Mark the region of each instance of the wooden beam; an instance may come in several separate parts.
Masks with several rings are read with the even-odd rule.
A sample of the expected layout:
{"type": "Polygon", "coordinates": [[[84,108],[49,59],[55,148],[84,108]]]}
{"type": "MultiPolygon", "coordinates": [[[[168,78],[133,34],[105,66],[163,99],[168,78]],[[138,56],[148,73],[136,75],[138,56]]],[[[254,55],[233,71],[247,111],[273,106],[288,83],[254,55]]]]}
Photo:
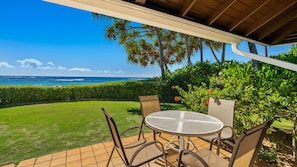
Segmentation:
{"type": "Polygon", "coordinates": [[[122,19],[128,20],[139,23],[161,28],[166,29],[173,31],[198,37],[226,43],[240,43],[241,40],[249,40],[254,43],[263,44],[263,43],[240,36],[233,34],[191,21],[182,18],[158,11],[139,5],[121,0],[45,0],[45,1],[54,3],[75,8],[105,15],[122,19]]]}
{"type": "Polygon", "coordinates": [[[137,4],[144,5],[146,1],[147,0],[135,0],[136,5],[137,4]]]}
{"type": "Polygon", "coordinates": [[[297,2],[296,0],[284,0],[286,1],[281,1],[273,13],[272,11],[266,15],[261,19],[256,22],[255,24],[251,25],[249,29],[244,33],[245,36],[249,36],[250,34],[254,32],[267,23],[279,15],[287,9],[292,6],[297,2]]]}
{"type": "Polygon", "coordinates": [[[180,14],[182,17],[186,16],[186,15],[188,12],[196,2],[198,0],[186,0],[184,3],[184,4],[180,10],[180,14]]]}
{"type": "Polygon", "coordinates": [[[217,7],[212,13],[208,20],[208,25],[210,25],[214,23],[230,6],[232,6],[233,3],[237,1],[235,0],[224,0],[222,4],[217,7]]]}
{"type": "Polygon", "coordinates": [[[268,28],[264,31],[263,32],[263,33],[258,36],[257,39],[261,40],[268,36],[282,27],[296,18],[297,18],[297,14],[295,10],[292,10],[291,12],[285,15],[285,17],[282,17],[277,20],[274,21],[278,23],[273,25],[274,26],[269,26],[269,28],[268,28]]]}
{"type": "MultiPolygon", "coordinates": [[[[271,43],[274,44],[276,44],[283,40],[289,35],[293,32],[296,31],[297,27],[297,24],[291,24],[289,23],[285,25],[281,30],[277,31],[279,33],[276,33],[277,36],[273,39],[271,43]]],[[[297,22],[297,18],[296,18],[290,22],[294,23],[294,22],[296,23],[297,22]]]]}
{"type": "Polygon", "coordinates": [[[229,27],[229,31],[232,31],[233,30],[248,18],[253,14],[256,12],[270,1],[271,0],[267,0],[263,2],[264,1],[259,0],[257,1],[255,1],[252,5],[248,7],[248,10],[244,11],[242,11],[240,15],[235,22],[231,23],[229,27]]]}

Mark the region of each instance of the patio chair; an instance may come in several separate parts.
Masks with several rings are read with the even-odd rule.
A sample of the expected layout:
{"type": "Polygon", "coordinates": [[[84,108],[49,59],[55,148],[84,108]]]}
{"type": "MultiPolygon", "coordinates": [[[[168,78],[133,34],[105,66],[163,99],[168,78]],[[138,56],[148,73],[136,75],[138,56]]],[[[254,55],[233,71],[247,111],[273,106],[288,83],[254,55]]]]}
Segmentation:
{"type": "Polygon", "coordinates": [[[212,150],[213,143],[217,143],[217,153],[219,156],[219,151],[221,143],[225,146],[229,147],[229,151],[233,149],[236,138],[236,134],[233,128],[234,119],[235,101],[236,100],[227,100],[215,98],[211,98],[209,99],[208,110],[208,115],[210,115],[217,118],[222,121],[224,125],[223,129],[216,134],[205,136],[199,137],[201,138],[209,142],[210,142],[210,150],[212,150]]]}
{"type": "MultiPolygon", "coordinates": [[[[148,96],[139,96],[140,105],[143,119],[142,118],[141,126],[141,130],[139,132],[138,140],[139,140],[143,131],[143,125],[145,125],[145,117],[149,114],[154,112],[161,111],[159,99],[157,95],[150,95],[148,96]]],[[[161,136],[161,133],[154,130],[153,131],[154,140],[156,140],[156,135],[158,132],[161,136]]]]}
{"type": "Polygon", "coordinates": [[[233,148],[231,157],[229,161],[221,157],[208,149],[204,149],[194,152],[190,150],[186,149],[180,152],[179,156],[178,167],[183,166],[189,166],[202,167],[200,166],[209,167],[219,167],[217,166],[224,167],[252,167],[254,164],[256,159],[267,129],[269,128],[273,121],[271,120],[263,123],[255,127],[250,129],[243,132],[236,141],[234,148],[233,148]]]}
{"type": "Polygon", "coordinates": [[[114,145],[109,157],[108,161],[106,166],[108,167],[115,149],[124,163],[126,167],[134,167],[142,165],[158,158],[163,157],[165,167],[167,167],[166,157],[166,153],[165,151],[162,143],[158,141],[148,141],[150,140],[144,138],[141,140],[136,141],[136,142],[125,145],[122,144],[121,136],[128,131],[140,127],[133,127],[126,130],[119,134],[117,129],[116,124],[113,119],[107,111],[103,108],[102,107],[102,112],[103,112],[106,118],[110,130],[114,145]]]}

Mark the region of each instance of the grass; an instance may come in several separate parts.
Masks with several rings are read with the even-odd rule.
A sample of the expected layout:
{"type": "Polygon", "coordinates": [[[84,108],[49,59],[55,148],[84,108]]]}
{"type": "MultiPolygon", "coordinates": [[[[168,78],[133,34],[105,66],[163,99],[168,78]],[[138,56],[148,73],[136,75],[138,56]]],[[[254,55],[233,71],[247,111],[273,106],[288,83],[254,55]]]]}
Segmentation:
{"type": "MultiPolygon", "coordinates": [[[[111,139],[107,124],[101,109],[103,107],[108,111],[109,111],[114,118],[120,131],[132,126],[139,126],[142,118],[140,111],[140,107],[139,102],[125,101],[85,101],[83,102],[76,102],[58,103],[42,104],[22,106],[0,109],[0,166],[10,163],[14,163],[16,164],[22,160],[30,158],[44,155],[55,152],[84,146],[106,141],[111,139]]],[[[175,104],[161,104],[162,110],[177,109],[186,109],[185,107],[175,104]]]]}

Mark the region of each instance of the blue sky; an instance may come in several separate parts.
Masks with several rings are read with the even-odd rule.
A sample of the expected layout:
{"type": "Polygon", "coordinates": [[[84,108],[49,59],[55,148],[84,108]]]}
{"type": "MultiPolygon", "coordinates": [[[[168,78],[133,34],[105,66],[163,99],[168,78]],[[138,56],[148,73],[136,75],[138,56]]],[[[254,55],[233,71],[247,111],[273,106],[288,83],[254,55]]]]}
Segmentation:
{"type": "MultiPolygon", "coordinates": [[[[107,40],[104,36],[104,27],[109,24],[109,21],[103,19],[97,20],[93,18],[90,12],[80,10],[62,6],[38,0],[16,0],[12,1],[8,0],[1,0],[0,6],[0,75],[46,76],[104,76],[115,77],[119,76],[128,77],[147,77],[160,76],[160,70],[158,66],[141,67],[140,65],[132,64],[127,61],[127,56],[123,47],[114,42],[107,40]]],[[[231,50],[230,45],[227,45],[227,50],[226,59],[230,60],[232,59],[242,62],[250,60],[236,55],[231,50]]],[[[291,46],[268,47],[268,51],[269,55],[287,52],[291,46]]],[[[204,54],[207,60],[213,62],[214,59],[208,50],[204,54]]],[[[248,51],[246,42],[242,42],[240,46],[241,49],[248,51]]],[[[169,67],[172,71],[183,66],[183,64],[169,67]]],[[[263,55],[264,47],[258,46],[258,52],[263,55]]],[[[192,60],[194,62],[198,60],[198,53],[192,60]]]]}

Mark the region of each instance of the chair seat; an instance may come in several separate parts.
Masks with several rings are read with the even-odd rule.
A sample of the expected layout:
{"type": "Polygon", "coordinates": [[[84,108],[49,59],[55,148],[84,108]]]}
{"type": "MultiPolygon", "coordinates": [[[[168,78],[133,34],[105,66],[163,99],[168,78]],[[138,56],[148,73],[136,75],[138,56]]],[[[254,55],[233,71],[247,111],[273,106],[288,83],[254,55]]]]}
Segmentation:
{"type": "Polygon", "coordinates": [[[217,138],[219,136],[217,134],[213,134],[213,135],[202,136],[198,138],[202,138],[202,139],[210,142],[213,138],[217,138]]]}
{"type": "MultiPolygon", "coordinates": [[[[224,159],[213,152],[207,149],[204,149],[194,152],[200,156],[200,157],[206,161],[209,166],[210,167],[228,167],[229,163],[229,161],[224,159]]],[[[188,166],[195,167],[204,167],[204,165],[199,161],[198,161],[195,159],[190,155],[186,155],[182,157],[182,162],[188,165],[188,166]]]]}
{"type": "MultiPolygon", "coordinates": [[[[154,159],[163,155],[162,148],[158,147],[160,146],[156,144],[152,144],[148,146],[141,150],[141,152],[136,156],[134,161],[133,162],[132,166],[138,166],[144,162],[145,160],[150,159],[154,159]]],[[[125,152],[128,159],[130,160],[135,153],[137,149],[141,147],[143,144],[151,142],[150,140],[146,139],[144,139],[132,144],[126,145],[124,147],[125,152]]]]}

